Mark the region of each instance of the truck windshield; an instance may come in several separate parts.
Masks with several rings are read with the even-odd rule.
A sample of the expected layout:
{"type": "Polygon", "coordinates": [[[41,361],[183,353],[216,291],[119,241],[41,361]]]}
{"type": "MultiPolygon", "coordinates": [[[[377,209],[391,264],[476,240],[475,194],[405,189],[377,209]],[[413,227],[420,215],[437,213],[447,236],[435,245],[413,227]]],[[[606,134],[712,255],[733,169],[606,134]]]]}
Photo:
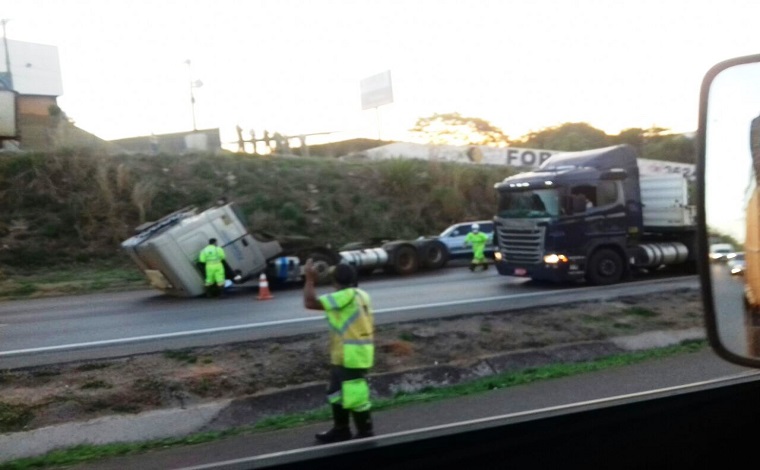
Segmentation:
{"type": "Polygon", "coordinates": [[[500,191],[499,196],[499,203],[498,216],[504,218],[535,218],[560,215],[559,193],[559,189],[555,188],[551,189],[541,189],[533,190],[529,189],[521,190],[500,191]]]}

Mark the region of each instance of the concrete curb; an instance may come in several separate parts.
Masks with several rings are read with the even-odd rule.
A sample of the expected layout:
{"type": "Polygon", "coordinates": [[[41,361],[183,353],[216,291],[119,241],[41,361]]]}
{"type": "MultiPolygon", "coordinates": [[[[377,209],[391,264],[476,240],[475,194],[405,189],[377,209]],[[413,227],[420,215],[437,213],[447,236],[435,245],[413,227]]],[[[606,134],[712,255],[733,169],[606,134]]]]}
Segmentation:
{"type": "MultiPolygon", "coordinates": [[[[24,432],[0,434],[0,463],[20,458],[43,455],[51,451],[83,444],[102,444],[124,442],[139,442],[165,438],[179,437],[197,432],[223,430],[238,426],[254,424],[267,417],[316,409],[324,405],[324,382],[319,382],[277,391],[210,403],[182,409],[169,409],[146,412],[135,415],[119,415],[46,427],[24,432]]],[[[466,366],[460,367],[450,365],[436,366],[400,372],[371,375],[372,396],[379,398],[389,398],[400,392],[416,392],[425,388],[452,385],[495,374],[526,369],[559,362],[580,362],[627,351],[636,351],[675,345],[687,340],[705,339],[704,329],[694,328],[689,330],[658,331],[600,341],[593,341],[561,345],[542,349],[516,351],[496,356],[481,358],[466,366]]]]}

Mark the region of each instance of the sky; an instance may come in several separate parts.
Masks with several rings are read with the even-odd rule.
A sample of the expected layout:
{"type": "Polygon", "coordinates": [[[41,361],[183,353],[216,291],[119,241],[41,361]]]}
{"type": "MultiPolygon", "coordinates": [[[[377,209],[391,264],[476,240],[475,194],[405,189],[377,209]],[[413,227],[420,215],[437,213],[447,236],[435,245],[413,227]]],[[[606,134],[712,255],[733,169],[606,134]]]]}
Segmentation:
{"type": "Polygon", "coordinates": [[[408,131],[420,117],[454,112],[487,120],[513,138],[567,122],[585,122],[612,135],[626,128],[664,127],[675,132],[696,131],[700,81],[709,67],[726,58],[760,52],[760,37],[757,33],[760,4],[757,0],[687,1],[607,0],[155,0],[0,0],[0,10],[9,39],[57,46],[64,88],[58,104],[77,126],[106,140],[192,130],[194,117],[198,129],[219,128],[224,142],[235,141],[235,125],[262,136],[264,130],[289,135],[330,132],[329,140],[360,137],[415,141],[408,131]],[[394,102],[374,109],[361,110],[360,80],[387,71],[391,73],[394,102]],[[191,88],[197,102],[191,106],[191,88]],[[190,88],[197,79],[203,86],[190,88]]]}

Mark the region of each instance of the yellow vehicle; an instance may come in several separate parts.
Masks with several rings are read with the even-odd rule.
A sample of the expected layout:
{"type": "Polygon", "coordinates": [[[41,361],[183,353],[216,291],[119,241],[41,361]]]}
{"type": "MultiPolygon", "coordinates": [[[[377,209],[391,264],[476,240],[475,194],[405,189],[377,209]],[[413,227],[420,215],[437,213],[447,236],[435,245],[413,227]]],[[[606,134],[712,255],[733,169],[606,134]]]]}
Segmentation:
{"type": "Polygon", "coordinates": [[[757,184],[758,172],[760,165],[760,115],[752,121],[750,128],[750,145],[752,157],[754,178],[750,187],[750,196],[747,204],[746,215],[746,231],[744,248],[745,254],[744,285],[745,324],[747,328],[748,353],[755,355],[760,354],[760,188],[757,184]]]}

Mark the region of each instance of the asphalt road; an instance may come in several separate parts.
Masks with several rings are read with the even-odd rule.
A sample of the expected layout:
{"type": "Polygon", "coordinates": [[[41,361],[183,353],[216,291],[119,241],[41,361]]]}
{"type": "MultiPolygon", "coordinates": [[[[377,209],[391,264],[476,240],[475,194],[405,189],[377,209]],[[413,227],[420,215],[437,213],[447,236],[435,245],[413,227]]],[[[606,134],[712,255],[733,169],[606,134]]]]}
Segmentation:
{"type": "MultiPolygon", "coordinates": [[[[144,291],[7,302],[0,304],[0,368],[7,369],[75,360],[103,358],[158,351],[320,331],[322,317],[303,309],[300,288],[276,289],[272,300],[257,300],[257,284],[236,287],[225,299],[180,299],[167,297],[156,291],[144,291]]],[[[361,284],[372,293],[378,324],[410,320],[506,310],[659,291],[666,287],[695,286],[698,282],[695,276],[667,278],[661,276],[607,287],[572,286],[537,283],[524,279],[497,275],[494,271],[472,273],[465,269],[450,268],[411,276],[374,276],[361,284]]]]}

